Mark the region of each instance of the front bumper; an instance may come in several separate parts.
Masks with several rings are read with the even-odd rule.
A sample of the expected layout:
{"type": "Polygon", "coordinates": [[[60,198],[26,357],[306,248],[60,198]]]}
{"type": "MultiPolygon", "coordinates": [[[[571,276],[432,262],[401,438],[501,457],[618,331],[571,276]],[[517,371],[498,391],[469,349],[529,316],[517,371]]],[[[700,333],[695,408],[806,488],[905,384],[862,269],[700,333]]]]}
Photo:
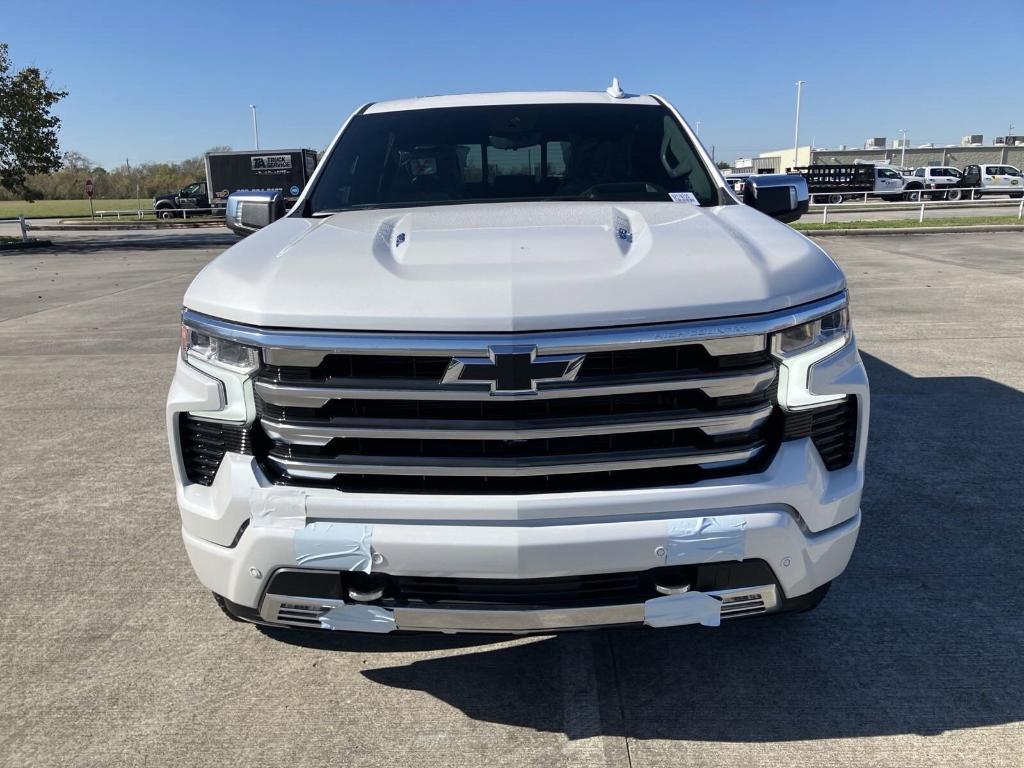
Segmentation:
{"type": "Polygon", "coordinates": [[[825,586],[845,569],[858,536],[869,410],[867,378],[853,343],[810,369],[808,389],[819,394],[844,393],[858,398],[858,431],[854,462],[841,469],[828,472],[810,438],[784,441],[764,472],[668,488],[551,494],[478,496],[356,493],[273,485],[253,458],[228,452],[209,488],[184,479],[177,432],[179,412],[225,414],[230,400],[222,383],[180,361],[168,400],[168,426],[185,547],[198,577],[205,586],[259,623],[309,626],[281,619],[281,605],[312,609],[320,627],[387,633],[396,629],[531,632],[620,624],[670,625],[692,623],[712,624],[729,615],[728,598],[749,598],[753,587],[765,613],[825,586]],[[752,560],[766,562],[773,577],[729,596],[724,589],[677,594],[618,605],[503,610],[373,605],[268,594],[268,582],[280,569],[301,568],[475,580],[552,578],[572,575],[641,572],[662,567],[752,560]]]}

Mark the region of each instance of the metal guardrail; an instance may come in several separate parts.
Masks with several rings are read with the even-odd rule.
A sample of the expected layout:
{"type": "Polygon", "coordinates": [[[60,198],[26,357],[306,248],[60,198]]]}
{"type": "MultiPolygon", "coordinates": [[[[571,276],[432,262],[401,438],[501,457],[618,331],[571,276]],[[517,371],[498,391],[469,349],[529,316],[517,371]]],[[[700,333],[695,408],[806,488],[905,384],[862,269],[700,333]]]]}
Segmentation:
{"type": "Polygon", "coordinates": [[[983,202],[975,196],[975,192],[983,192],[986,196],[996,194],[1009,194],[1009,191],[994,192],[989,188],[957,188],[964,192],[971,192],[970,197],[958,200],[924,199],[929,194],[941,195],[945,190],[911,190],[919,194],[915,200],[910,201],[913,205],[902,205],[898,203],[891,206],[880,205],[876,200],[868,200],[869,196],[877,197],[880,193],[870,192],[842,193],[845,200],[855,196],[863,196],[862,204],[830,203],[818,203],[813,200],[815,196],[833,195],[837,193],[815,193],[810,196],[809,212],[821,210],[822,216],[821,223],[827,223],[829,209],[842,205],[841,212],[847,213],[861,211],[918,211],[918,222],[923,222],[926,209],[950,210],[960,207],[1017,207],[1017,221],[1024,221],[1024,197],[1018,202],[1013,199],[983,202]]]}

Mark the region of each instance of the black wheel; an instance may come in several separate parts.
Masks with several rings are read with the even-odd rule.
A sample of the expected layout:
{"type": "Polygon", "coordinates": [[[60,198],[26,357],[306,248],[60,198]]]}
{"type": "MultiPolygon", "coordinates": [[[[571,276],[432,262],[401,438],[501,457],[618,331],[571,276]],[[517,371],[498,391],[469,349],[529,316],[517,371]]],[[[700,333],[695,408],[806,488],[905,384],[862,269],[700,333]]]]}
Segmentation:
{"type": "Polygon", "coordinates": [[[828,195],[827,200],[828,204],[838,204],[842,203],[844,198],[841,194],[837,193],[828,195]]]}
{"type": "Polygon", "coordinates": [[[158,208],[156,211],[157,218],[166,220],[171,219],[175,217],[175,213],[172,209],[168,208],[158,208]]]}
{"type": "Polygon", "coordinates": [[[957,201],[961,200],[963,194],[961,189],[955,188],[946,191],[945,195],[945,199],[951,201],[957,201]]]}
{"type": "Polygon", "coordinates": [[[971,199],[975,200],[979,200],[982,198],[982,194],[979,190],[974,190],[972,193],[972,197],[971,199]]]}
{"type": "Polygon", "coordinates": [[[921,197],[921,188],[913,188],[905,191],[904,195],[907,201],[916,202],[920,201],[921,197]]]}

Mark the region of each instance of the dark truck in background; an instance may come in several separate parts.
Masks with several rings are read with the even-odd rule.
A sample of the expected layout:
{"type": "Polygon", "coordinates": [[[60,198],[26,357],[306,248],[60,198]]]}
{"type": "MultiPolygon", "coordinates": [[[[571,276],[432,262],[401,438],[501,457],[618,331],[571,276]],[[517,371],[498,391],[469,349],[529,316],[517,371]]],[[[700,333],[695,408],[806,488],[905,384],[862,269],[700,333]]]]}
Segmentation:
{"type": "Polygon", "coordinates": [[[171,218],[183,215],[182,211],[194,209],[205,212],[222,213],[229,195],[236,192],[280,191],[287,206],[298,198],[316,167],[318,153],[311,149],[288,149],[284,150],[242,151],[207,153],[205,157],[206,179],[192,182],[176,192],[153,197],[153,207],[158,218],[171,218]]]}
{"type": "Polygon", "coordinates": [[[818,203],[838,204],[847,199],[860,198],[864,192],[891,202],[902,200],[906,181],[897,170],[886,165],[858,162],[847,165],[829,164],[813,165],[791,169],[793,173],[797,173],[806,179],[811,202],[818,203]]]}

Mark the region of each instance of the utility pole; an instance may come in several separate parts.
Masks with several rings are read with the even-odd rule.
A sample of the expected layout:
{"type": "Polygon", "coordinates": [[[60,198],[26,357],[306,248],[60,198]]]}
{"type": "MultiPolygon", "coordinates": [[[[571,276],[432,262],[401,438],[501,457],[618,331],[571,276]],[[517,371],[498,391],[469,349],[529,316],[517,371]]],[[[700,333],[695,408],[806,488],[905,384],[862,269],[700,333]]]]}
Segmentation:
{"type": "Polygon", "coordinates": [[[250,104],[252,116],[255,149],[259,150],[259,138],[257,118],[256,109],[256,105],[250,104]]]}
{"type": "Polygon", "coordinates": [[[900,165],[901,171],[905,166],[905,156],[907,140],[907,129],[901,129],[902,136],[901,147],[901,161],[900,165]]]}
{"type": "Polygon", "coordinates": [[[701,121],[697,120],[695,124],[696,126],[695,134],[699,137],[699,136],[701,121]]]}
{"type": "Polygon", "coordinates": [[[797,87],[796,110],[794,144],[794,150],[793,167],[799,166],[798,159],[799,133],[802,85],[806,83],[802,79],[795,82],[797,87]]]}
{"type": "MultiPolygon", "coordinates": [[[[137,199],[138,213],[139,218],[141,221],[142,216],[141,195],[139,182],[137,177],[135,177],[135,182],[137,199]]],[[[130,179],[133,176],[128,157],[126,157],[126,169],[130,179]]]]}

